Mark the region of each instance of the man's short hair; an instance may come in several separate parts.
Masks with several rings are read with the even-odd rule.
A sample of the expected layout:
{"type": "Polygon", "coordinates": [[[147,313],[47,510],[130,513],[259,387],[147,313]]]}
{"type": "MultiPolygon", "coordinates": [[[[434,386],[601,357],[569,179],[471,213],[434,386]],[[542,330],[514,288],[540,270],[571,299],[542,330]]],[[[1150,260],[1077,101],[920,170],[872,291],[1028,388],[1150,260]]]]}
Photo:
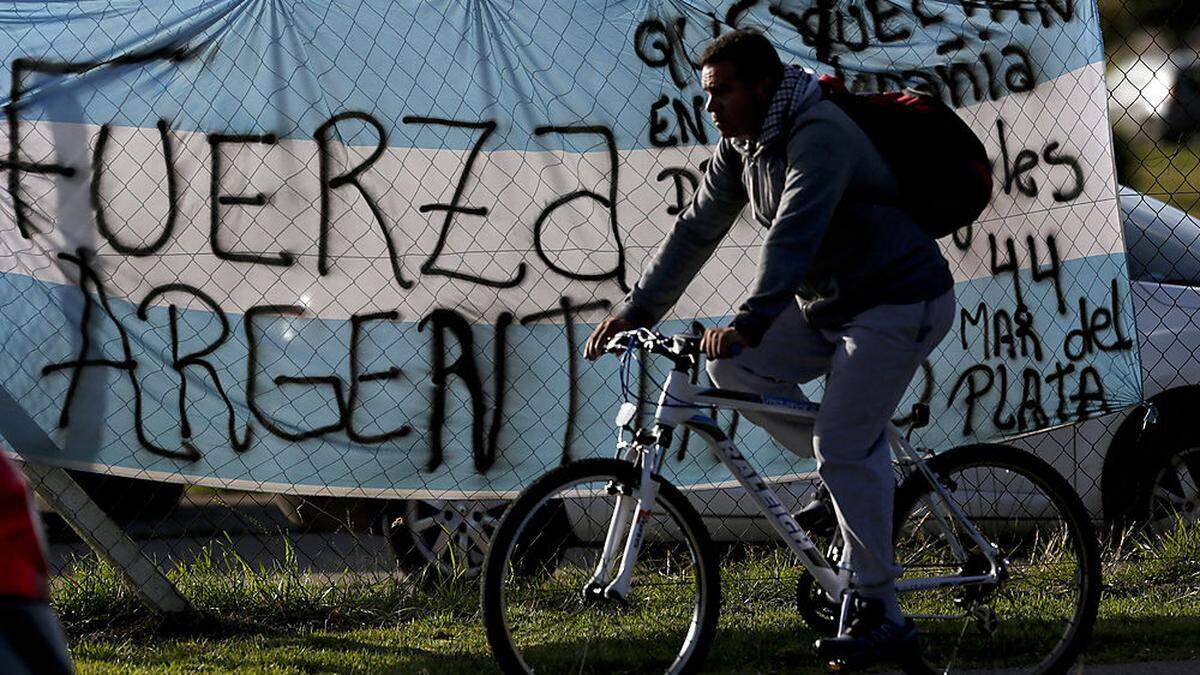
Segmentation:
{"type": "Polygon", "coordinates": [[[713,40],[705,49],[700,60],[701,66],[724,62],[733,63],[740,77],[758,79],[768,78],[775,79],[781,78],[783,74],[783,65],[775,48],[759,30],[752,28],[745,28],[726,33],[713,40]]]}

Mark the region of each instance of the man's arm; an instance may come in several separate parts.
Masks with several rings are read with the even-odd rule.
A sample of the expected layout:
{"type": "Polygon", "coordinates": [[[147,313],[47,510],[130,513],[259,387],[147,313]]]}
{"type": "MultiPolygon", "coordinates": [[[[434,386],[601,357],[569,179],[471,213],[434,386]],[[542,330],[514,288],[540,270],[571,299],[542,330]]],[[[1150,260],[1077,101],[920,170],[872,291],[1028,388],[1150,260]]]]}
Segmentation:
{"type": "Polygon", "coordinates": [[[762,245],[756,278],[749,298],[741,305],[732,325],[750,346],[757,346],[774,319],[795,299],[794,294],[807,274],[836,208],[847,189],[853,170],[853,160],[844,131],[832,121],[818,117],[804,123],[793,132],[787,147],[788,167],[777,213],[762,245]]]}
{"type": "Polygon", "coordinates": [[[615,316],[637,326],[650,326],[659,321],[674,305],[705,262],[709,259],[748,200],[741,178],[742,158],[727,140],[722,139],[690,204],[680,215],[668,236],[647,265],[632,290],[614,312],[615,316]]]}

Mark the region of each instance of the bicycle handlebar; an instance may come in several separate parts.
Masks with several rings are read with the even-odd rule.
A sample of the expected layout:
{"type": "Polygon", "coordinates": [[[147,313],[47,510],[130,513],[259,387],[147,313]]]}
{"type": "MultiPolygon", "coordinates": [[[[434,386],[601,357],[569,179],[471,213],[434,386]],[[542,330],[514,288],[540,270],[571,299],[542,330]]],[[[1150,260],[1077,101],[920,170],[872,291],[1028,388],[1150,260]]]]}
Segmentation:
{"type": "MultiPolygon", "coordinates": [[[[698,354],[701,335],[690,333],[677,334],[667,337],[656,331],[644,327],[616,333],[606,345],[604,352],[618,354],[623,353],[631,337],[642,347],[655,353],[667,356],[693,356],[698,354]],[[680,344],[679,350],[673,347],[680,344]]],[[[734,343],[731,350],[731,356],[736,357],[743,351],[743,345],[734,343]]]]}
{"type": "Polygon", "coordinates": [[[605,353],[622,354],[632,341],[644,348],[652,351],[656,348],[669,340],[662,334],[647,328],[637,328],[632,330],[622,331],[617,333],[611,337],[605,346],[605,353]]]}
{"type": "Polygon", "coordinates": [[[679,370],[687,370],[698,364],[700,335],[692,334],[676,334],[669,337],[648,328],[639,328],[620,332],[611,337],[605,347],[605,353],[622,354],[632,342],[654,354],[660,355],[671,359],[679,370]]]}

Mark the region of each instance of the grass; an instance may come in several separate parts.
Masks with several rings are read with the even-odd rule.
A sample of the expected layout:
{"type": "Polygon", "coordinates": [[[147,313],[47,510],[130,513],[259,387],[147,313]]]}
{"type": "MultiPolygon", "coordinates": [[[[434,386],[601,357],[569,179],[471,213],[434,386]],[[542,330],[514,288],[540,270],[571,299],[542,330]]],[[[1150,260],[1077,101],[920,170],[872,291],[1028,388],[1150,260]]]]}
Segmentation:
{"type": "Polygon", "coordinates": [[[1123,165],[1123,179],[1128,186],[1138,191],[1171,203],[1194,216],[1200,217],[1200,138],[1185,144],[1181,144],[1164,141],[1150,142],[1143,134],[1134,139],[1116,138],[1119,158],[1123,165]]]}
{"type": "Polygon", "coordinates": [[[231,543],[209,545],[197,559],[168,570],[167,575],[185,597],[191,601],[203,618],[187,625],[169,625],[149,612],[114,569],[89,557],[73,564],[67,573],[51,582],[52,604],[69,635],[142,635],[147,630],[229,633],[322,628],[332,629],[401,623],[414,616],[437,612],[463,617],[477,615],[478,586],[462,576],[440,579],[435,584],[398,576],[350,574],[339,575],[313,574],[303,571],[287,543],[282,554],[271,566],[251,566],[235,552],[231,543]]]}
{"type": "MultiPolygon", "coordinates": [[[[265,673],[355,672],[447,673],[496,672],[478,615],[477,584],[459,575],[424,584],[399,578],[314,577],[303,574],[287,556],[272,568],[250,568],[226,547],[217,546],[197,562],[171,570],[170,576],[204,613],[221,619],[183,625],[163,623],[148,614],[110,568],[89,563],[54,585],[53,601],[70,636],[73,652],[82,673],[260,672],[265,673]]],[[[1093,663],[1200,658],[1200,527],[1191,526],[1151,542],[1134,537],[1119,537],[1107,546],[1104,601],[1085,660],[1093,663]]],[[[728,559],[722,567],[723,605],[718,635],[706,663],[708,672],[819,672],[811,642],[819,636],[805,625],[795,609],[794,593],[799,567],[780,550],[755,550],[743,557],[728,559]]],[[[615,616],[605,650],[605,672],[639,672],[669,631],[657,609],[647,616],[615,616]]],[[[1034,614],[1053,603],[1053,593],[1024,593],[1015,609],[1034,614]]],[[[562,644],[571,637],[567,621],[557,621],[539,628],[547,645],[562,644]]]]}

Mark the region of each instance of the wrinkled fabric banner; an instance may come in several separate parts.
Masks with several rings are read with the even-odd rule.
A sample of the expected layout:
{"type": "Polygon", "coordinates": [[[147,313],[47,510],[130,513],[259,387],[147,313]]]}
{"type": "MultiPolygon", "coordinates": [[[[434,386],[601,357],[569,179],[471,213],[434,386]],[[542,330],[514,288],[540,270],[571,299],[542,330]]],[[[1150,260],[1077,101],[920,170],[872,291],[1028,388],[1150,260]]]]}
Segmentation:
{"type": "MultiPolygon", "coordinates": [[[[923,400],[935,418],[916,440],[938,449],[1067,423],[1132,404],[1141,398],[1140,368],[1116,195],[1096,7],[1085,0],[990,3],[923,0],[836,0],[825,14],[811,2],[623,2],[347,0],[89,1],[12,3],[0,13],[0,48],[11,71],[3,152],[7,195],[0,211],[1,434],[22,454],[64,466],[245,489],[370,496],[510,494],[562,461],[613,453],[613,418],[622,397],[641,398],[649,416],[664,371],[659,363],[622,392],[614,358],[591,365],[579,355],[590,329],[624,293],[688,201],[717,136],[704,111],[695,60],[707,40],[738,25],[762,27],[788,61],[844,77],[856,91],[932,86],[976,129],[994,162],[995,197],[978,223],[941,242],[955,275],[961,311],[954,329],[920,372],[898,414],[923,400]]],[[[724,323],[748,292],[763,231],[743,217],[660,330],[724,323]]],[[[734,438],[764,474],[784,476],[809,473],[813,464],[775,446],[762,432],[742,422],[734,438]]],[[[728,473],[696,438],[667,462],[672,479],[689,485],[727,481],[728,473]]],[[[804,388],[819,400],[820,382],[804,388]]]]}

